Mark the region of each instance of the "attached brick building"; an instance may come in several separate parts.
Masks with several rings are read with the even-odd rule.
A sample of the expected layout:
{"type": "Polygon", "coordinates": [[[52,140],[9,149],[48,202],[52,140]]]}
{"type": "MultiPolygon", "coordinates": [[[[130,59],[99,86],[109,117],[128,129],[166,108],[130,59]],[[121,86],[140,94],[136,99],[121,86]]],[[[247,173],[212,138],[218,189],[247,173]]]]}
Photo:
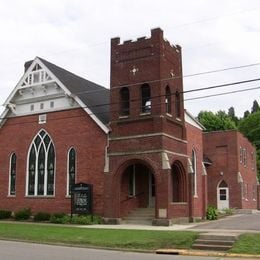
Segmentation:
{"type": "MultiPolygon", "coordinates": [[[[211,189],[216,187],[208,179],[217,178],[218,174],[213,173],[214,161],[218,160],[210,149],[211,145],[218,146],[207,139],[207,134],[202,135],[203,127],[184,109],[183,93],[181,47],[172,45],[163,38],[162,29],[153,29],[150,38],[141,37],[135,41],[127,41],[121,44],[119,38],[111,39],[111,85],[109,90],[69,72],[37,56],[33,61],[25,63],[25,73],[5,103],[6,108],[1,117],[0,126],[0,208],[15,211],[25,207],[30,207],[34,213],[39,211],[58,212],[70,212],[70,192],[73,184],[83,182],[93,185],[93,214],[99,214],[108,222],[118,223],[132,211],[137,208],[152,208],[154,224],[168,224],[176,220],[192,220],[196,218],[203,218],[208,204],[207,198],[208,190],[210,202],[214,203],[214,194],[211,189]],[[213,163],[208,168],[208,176],[203,155],[206,150],[213,163]]],[[[241,167],[236,170],[236,180],[239,171],[244,184],[251,184],[243,186],[244,194],[249,194],[252,184],[256,185],[256,169],[252,174],[254,181],[248,180],[241,167]]],[[[230,202],[230,206],[239,207],[256,208],[256,203],[230,202]]],[[[248,145],[253,153],[253,147],[241,136],[241,147],[248,145]]],[[[221,170],[227,176],[229,168],[221,170]]],[[[240,143],[231,143],[237,148],[240,143]]],[[[227,178],[226,184],[233,187],[227,178]]],[[[226,160],[227,168],[230,160],[226,160]]]]}
{"type": "Polygon", "coordinates": [[[209,157],[212,162],[207,169],[208,175],[208,199],[209,203],[221,209],[226,208],[251,209],[256,209],[257,205],[258,191],[257,193],[256,162],[256,151],[254,146],[240,133],[234,130],[230,130],[226,131],[220,131],[205,133],[203,134],[204,146],[204,153],[209,157]]]}

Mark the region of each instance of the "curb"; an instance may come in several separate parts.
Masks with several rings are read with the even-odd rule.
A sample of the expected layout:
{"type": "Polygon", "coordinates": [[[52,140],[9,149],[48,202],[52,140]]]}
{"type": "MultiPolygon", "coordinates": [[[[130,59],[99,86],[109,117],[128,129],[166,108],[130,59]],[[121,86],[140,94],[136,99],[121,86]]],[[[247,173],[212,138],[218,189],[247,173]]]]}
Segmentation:
{"type": "Polygon", "coordinates": [[[220,252],[212,251],[202,251],[194,250],[176,249],[159,249],[154,252],[157,254],[163,254],[176,255],[195,256],[208,256],[227,257],[231,257],[256,258],[260,258],[260,255],[241,254],[231,253],[220,252]]]}

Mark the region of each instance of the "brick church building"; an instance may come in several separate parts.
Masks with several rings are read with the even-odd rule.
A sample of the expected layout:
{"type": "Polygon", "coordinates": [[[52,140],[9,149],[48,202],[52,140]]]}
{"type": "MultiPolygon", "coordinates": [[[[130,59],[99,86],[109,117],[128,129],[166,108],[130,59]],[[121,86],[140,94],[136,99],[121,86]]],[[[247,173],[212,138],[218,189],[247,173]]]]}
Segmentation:
{"type": "Polygon", "coordinates": [[[257,187],[255,155],[255,149],[241,134],[235,131],[203,134],[203,126],[184,109],[182,71],[181,47],[172,45],[163,38],[163,31],[159,28],[151,30],[151,38],[142,37],[134,41],[120,42],[119,38],[111,39],[111,79],[110,90],[80,77],[39,57],[25,64],[24,74],[5,102],[5,109],[0,120],[0,208],[15,211],[28,206],[35,213],[40,211],[69,213],[71,208],[71,188],[73,184],[81,182],[93,185],[93,213],[103,216],[107,223],[119,223],[133,211],[138,208],[151,208],[154,225],[167,225],[180,220],[192,221],[196,218],[204,218],[208,203],[224,208],[219,201],[230,200],[224,207],[257,208],[257,187]],[[250,160],[250,167],[246,167],[241,160],[250,160]]]}

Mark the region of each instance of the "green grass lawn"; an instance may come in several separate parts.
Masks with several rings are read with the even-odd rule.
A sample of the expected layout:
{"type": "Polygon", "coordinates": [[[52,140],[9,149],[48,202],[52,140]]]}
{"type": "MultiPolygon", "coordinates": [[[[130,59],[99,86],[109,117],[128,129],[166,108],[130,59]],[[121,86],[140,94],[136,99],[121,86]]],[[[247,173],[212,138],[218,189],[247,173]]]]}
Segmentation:
{"type": "Polygon", "coordinates": [[[242,234],[239,239],[235,244],[231,250],[229,252],[235,253],[254,254],[260,254],[260,234],[251,234],[247,233],[249,234],[242,234]]]}
{"type": "Polygon", "coordinates": [[[78,245],[91,247],[92,246],[129,249],[148,250],[153,250],[161,248],[190,248],[193,242],[199,234],[195,232],[169,231],[155,231],[133,230],[123,230],[101,229],[94,229],[60,226],[42,225],[34,224],[12,223],[0,223],[0,239],[15,239],[27,241],[32,241],[41,243],[78,245]]]}

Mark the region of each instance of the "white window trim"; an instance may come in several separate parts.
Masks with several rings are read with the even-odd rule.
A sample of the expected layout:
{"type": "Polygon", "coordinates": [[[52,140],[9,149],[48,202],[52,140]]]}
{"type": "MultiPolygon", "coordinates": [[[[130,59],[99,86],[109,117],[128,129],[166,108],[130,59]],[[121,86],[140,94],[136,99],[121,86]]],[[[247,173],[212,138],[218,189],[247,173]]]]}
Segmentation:
{"type": "Polygon", "coordinates": [[[193,197],[196,198],[198,197],[197,190],[197,157],[195,149],[192,149],[192,160],[193,158],[193,154],[194,156],[194,165],[193,169],[194,179],[193,177],[194,183],[194,192],[193,197]]]}
{"type": "MultiPolygon", "coordinates": [[[[27,160],[26,179],[25,196],[28,197],[44,197],[42,198],[51,197],[55,197],[56,177],[56,151],[54,143],[51,137],[48,132],[44,129],[40,129],[37,133],[32,140],[32,141],[27,153],[27,160]],[[34,188],[35,194],[33,195],[29,195],[29,186],[28,188],[29,180],[29,159],[30,153],[32,146],[35,146],[34,141],[37,136],[40,136],[43,142],[43,138],[39,135],[41,131],[43,131],[48,135],[50,139],[50,143],[52,143],[54,148],[55,157],[54,166],[54,181],[53,186],[54,184],[53,191],[53,195],[47,195],[47,160],[45,160],[45,164],[44,183],[44,193],[43,195],[39,195],[37,194],[38,190],[37,188],[38,182],[38,169],[36,165],[35,170],[35,181],[34,188]]],[[[49,150],[50,146],[50,144],[48,148],[49,150]]],[[[46,153],[47,153],[46,149],[45,152],[46,153]]],[[[45,145],[44,148],[45,150],[45,145]]]]}

